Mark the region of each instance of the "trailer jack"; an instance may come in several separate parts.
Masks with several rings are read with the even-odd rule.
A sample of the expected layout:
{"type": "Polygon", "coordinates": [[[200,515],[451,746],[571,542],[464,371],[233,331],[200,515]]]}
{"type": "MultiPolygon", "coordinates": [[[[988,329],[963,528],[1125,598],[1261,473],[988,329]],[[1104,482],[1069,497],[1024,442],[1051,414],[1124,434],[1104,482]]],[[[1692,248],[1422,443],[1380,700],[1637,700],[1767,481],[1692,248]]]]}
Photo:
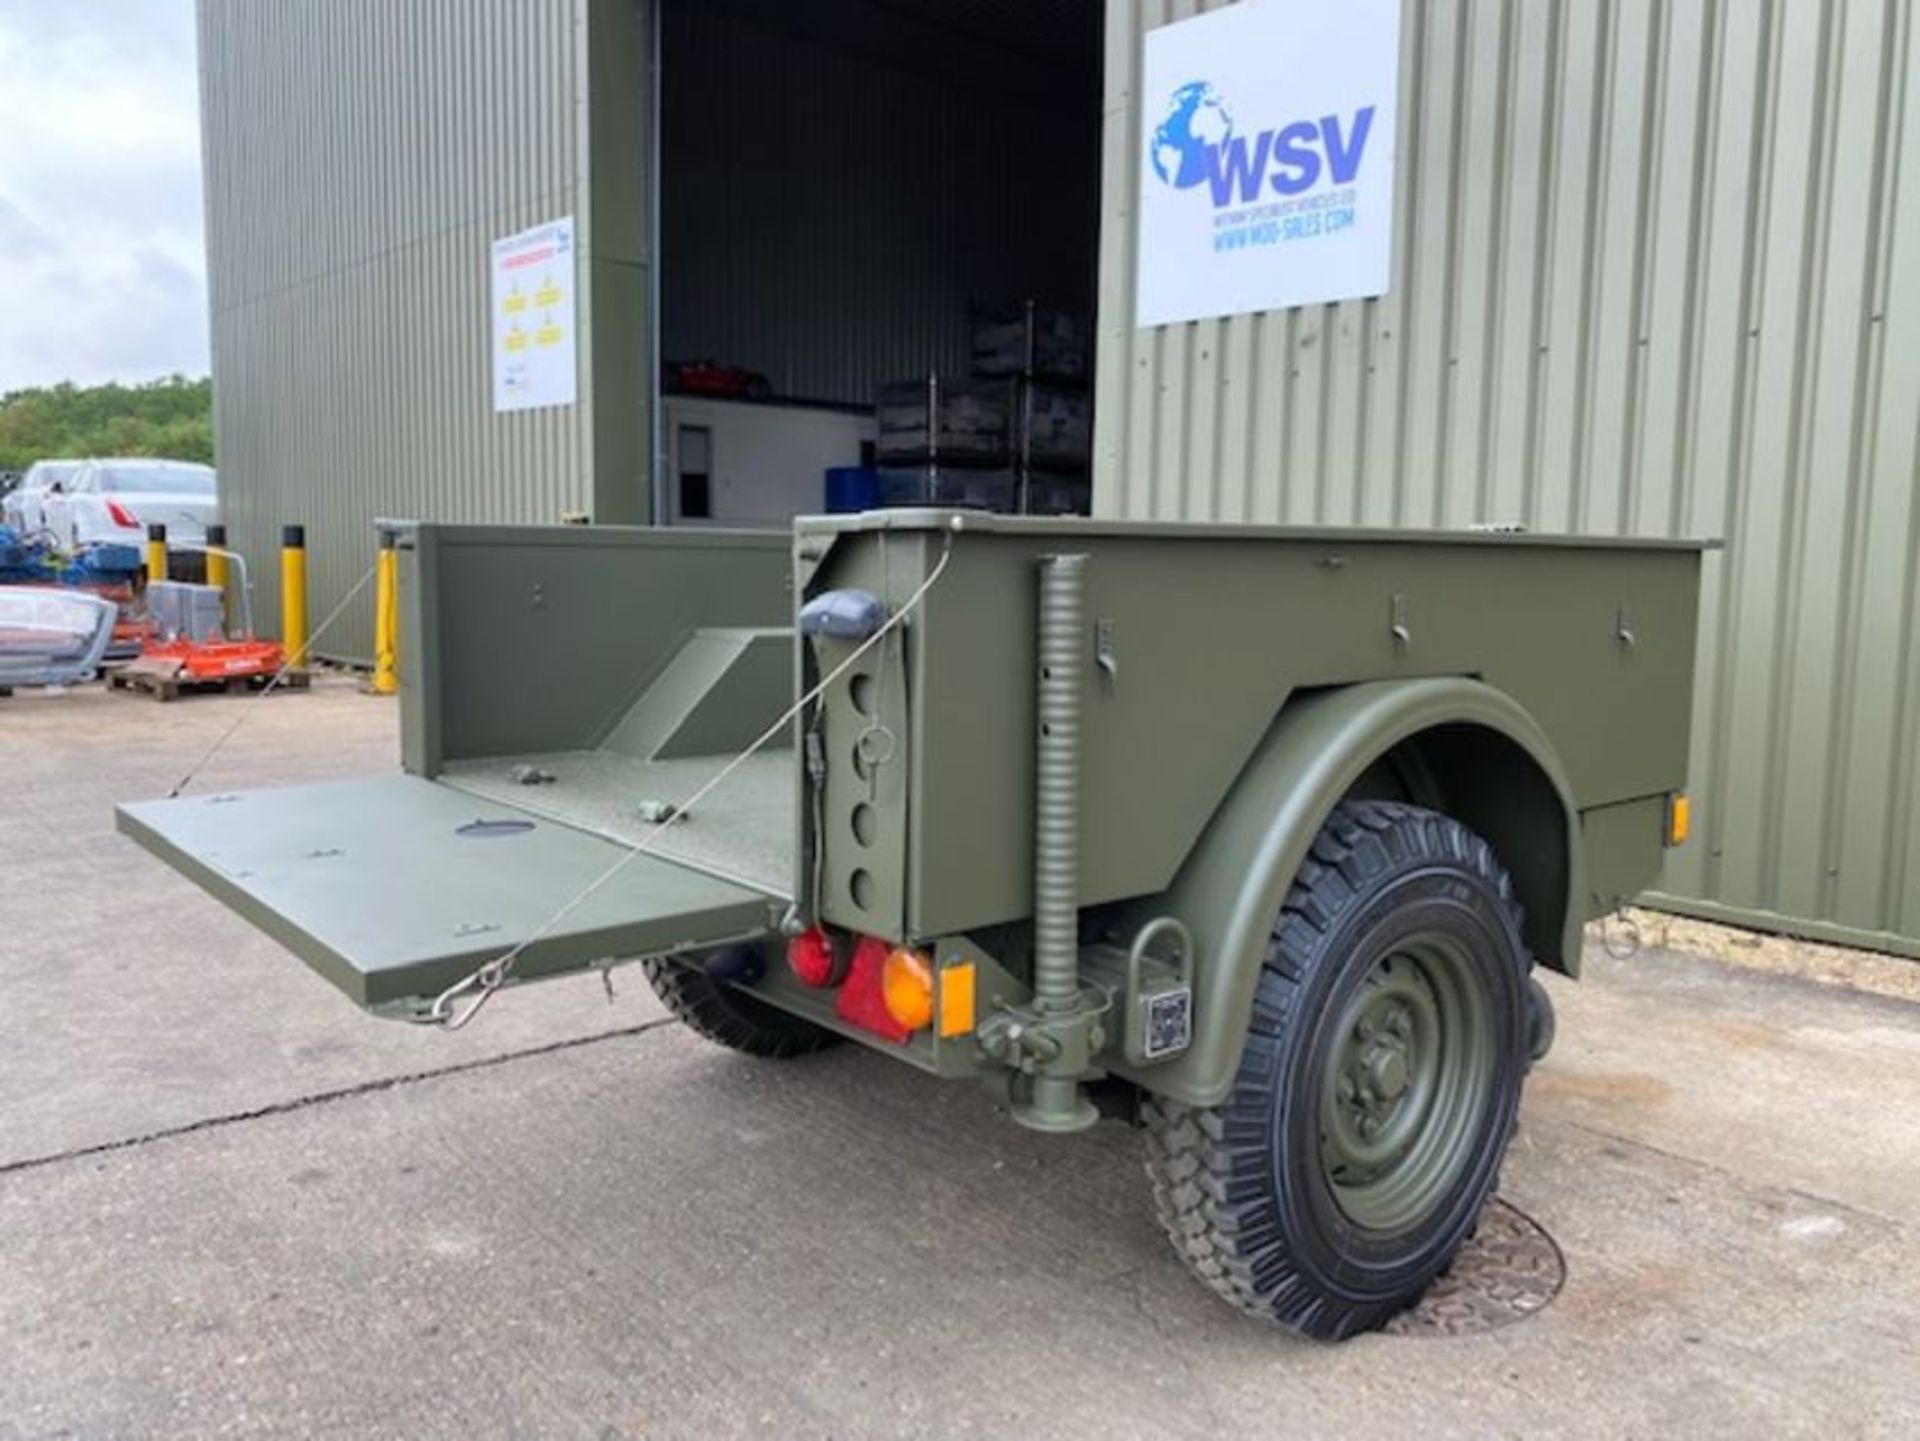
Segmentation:
{"type": "Polygon", "coordinates": [[[1033,1000],[995,1016],[981,1028],[982,1048],[1032,1078],[1030,1093],[1012,1109],[1015,1119],[1034,1130],[1073,1132],[1092,1126],[1100,1115],[1081,1084],[1090,1077],[1092,1057],[1106,1042],[1100,1019],[1111,1005],[1107,991],[1084,983],[1079,970],[1078,912],[1082,682],[1087,659],[1084,595],[1087,557],[1083,554],[1052,554],[1040,559],[1037,619],[1037,690],[1033,1000]]]}
{"type": "Polygon", "coordinates": [[[1093,1074],[1092,1057],[1105,1046],[1107,1038],[1103,1018],[1110,1007],[1109,993],[1095,985],[1080,990],[1060,1009],[1044,1009],[1039,1003],[1002,1010],[982,1024],[977,1037],[982,1051],[1031,1080],[1011,1109],[1015,1119],[1031,1129],[1052,1132],[1070,1132],[1085,1129],[1098,1120],[1099,1112],[1085,1093],[1084,1083],[1093,1074]]]}

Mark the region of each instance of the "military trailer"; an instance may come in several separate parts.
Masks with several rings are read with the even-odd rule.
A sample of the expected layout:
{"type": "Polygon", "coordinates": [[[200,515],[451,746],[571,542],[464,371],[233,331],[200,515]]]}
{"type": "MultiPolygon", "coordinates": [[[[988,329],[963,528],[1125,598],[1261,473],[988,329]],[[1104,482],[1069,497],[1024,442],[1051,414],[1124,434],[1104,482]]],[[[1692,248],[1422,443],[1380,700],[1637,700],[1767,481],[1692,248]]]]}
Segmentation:
{"type": "Polygon", "coordinates": [[[1551,1038],[1552,1014],[1532,966],[1578,975],[1583,924],[1645,887],[1686,829],[1685,777],[1701,545],[1484,532],[1438,533],[1040,521],[934,509],[800,520],[791,534],[397,524],[403,596],[400,772],[294,788],[123,805],[119,827],[265,930],[373,1014],[457,1027],[504,987],[636,958],[666,1007],[703,1036],[755,1057],[788,1058],[848,1039],[937,1077],[983,1081],[1022,1125],[1074,1133],[1110,1112],[1142,1127],[1154,1201],[1171,1242],[1201,1280],[1251,1315],[1323,1338],[1375,1327],[1417,1298],[1466,1241],[1496,1183],[1527,1071],[1551,1038]]]}

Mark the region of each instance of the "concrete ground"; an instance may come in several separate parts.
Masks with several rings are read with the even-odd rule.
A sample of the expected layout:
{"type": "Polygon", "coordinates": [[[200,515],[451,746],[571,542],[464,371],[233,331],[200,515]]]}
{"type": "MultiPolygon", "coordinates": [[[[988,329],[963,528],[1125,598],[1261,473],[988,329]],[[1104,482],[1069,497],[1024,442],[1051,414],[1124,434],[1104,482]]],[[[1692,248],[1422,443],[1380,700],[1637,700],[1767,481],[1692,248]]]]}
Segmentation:
{"type": "Polygon", "coordinates": [[[1915,1435],[1920,1421],[1920,1006],[1665,952],[1619,962],[1593,948],[1582,984],[1557,984],[1561,1043],[1531,1082],[1503,1193],[1557,1237],[1570,1270],[1565,1292],[1536,1318],[1471,1339],[1369,1337],[1338,1347],[1301,1343],[1247,1324],[1186,1278],[1153,1227],[1133,1136],[1115,1125],[1069,1140],[1024,1134],[968,1088],[942,1087],[854,1047],[782,1066],[735,1058],[666,1023],[635,972],[609,1006],[597,980],[557,982],[504,996],[471,1031],[449,1037],[366,1019],[279,949],[111,831],[111,802],[163,793],[243,711],[247,719],[201,778],[220,788],[365,771],[394,764],[393,707],[335,683],[309,694],[157,704],[94,690],[0,701],[0,1338],[0,1438],[241,1435],[366,1437],[1047,1435],[1058,1436],[1915,1435]]]}

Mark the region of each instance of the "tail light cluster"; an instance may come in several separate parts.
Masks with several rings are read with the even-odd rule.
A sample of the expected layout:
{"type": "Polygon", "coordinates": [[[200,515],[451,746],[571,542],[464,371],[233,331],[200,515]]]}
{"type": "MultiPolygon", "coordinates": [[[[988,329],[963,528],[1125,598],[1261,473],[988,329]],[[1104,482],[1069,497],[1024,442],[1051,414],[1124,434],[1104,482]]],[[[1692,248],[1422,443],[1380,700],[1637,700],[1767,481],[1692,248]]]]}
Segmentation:
{"type": "Polygon", "coordinates": [[[137,519],[123,504],[116,500],[108,499],[105,503],[105,508],[115,525],[122,528],[139,529],[140,523],[137,519]]]}
{"type": "Polygon", "coordinates": [[[974,966],[962,963],[937,972],[927,952],[906,946],[893,947],[879,937],[837,935],[817,925],[790,940],[787,950],[788,967],[801,983],[815,989],[837,988],[835,1011],[843,1021],[901,1044],[917,1033],[934,1027],[943,1038],[971,1033],[974,1023],[974,966]]]}
{"type": "Polygon", "coordinates": [[[811,988],[826,988],[844,979],[839,946],[822,928],[814,927],[789,940],[787,958],[790,969],[803,984],[811,988]]]}

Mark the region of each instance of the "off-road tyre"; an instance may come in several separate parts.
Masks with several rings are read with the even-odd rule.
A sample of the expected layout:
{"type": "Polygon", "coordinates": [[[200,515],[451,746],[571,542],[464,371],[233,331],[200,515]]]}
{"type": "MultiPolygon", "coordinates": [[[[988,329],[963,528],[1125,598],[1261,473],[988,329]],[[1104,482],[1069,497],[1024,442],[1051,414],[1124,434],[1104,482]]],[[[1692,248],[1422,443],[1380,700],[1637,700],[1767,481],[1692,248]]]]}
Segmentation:
{"type": "Polygon", "coordinates": [[[835,1043],[840,1039],[832,1032],[751,997],[737,987],[709,976],[701,968],[701,958],[685,959],[646,958],[640,964],[656,996],[676,1018],[705,1039],[744,1054],[767,1059],[784,1059],[812,1053],[835,1043]]]}
{"type": "Polygon", "coordinates": [[[1204,1108],[1146,1096],[1147,1167],[1158,1217],[1182,1260],[1205,1284],[1251,1316],[1312,1337],[1332,1340],[1377,1327],[1418,1299],[1472,1233],[1496,1178],[1515,1120],[1531,1042],[1530,968],[1510,879],[1485,841],[1451,818],[1403,803],[1367,800],[1341,803],[1323,827],[1280,909],[1263,962],[1240,1068],[1226,1101],[1204,1108]],[[1392,1142],[1379,1170],[1356,1153],[1392,1142]],[[1402,1033],[1400,1006],[1417,1013],[1402,1033]]]}

